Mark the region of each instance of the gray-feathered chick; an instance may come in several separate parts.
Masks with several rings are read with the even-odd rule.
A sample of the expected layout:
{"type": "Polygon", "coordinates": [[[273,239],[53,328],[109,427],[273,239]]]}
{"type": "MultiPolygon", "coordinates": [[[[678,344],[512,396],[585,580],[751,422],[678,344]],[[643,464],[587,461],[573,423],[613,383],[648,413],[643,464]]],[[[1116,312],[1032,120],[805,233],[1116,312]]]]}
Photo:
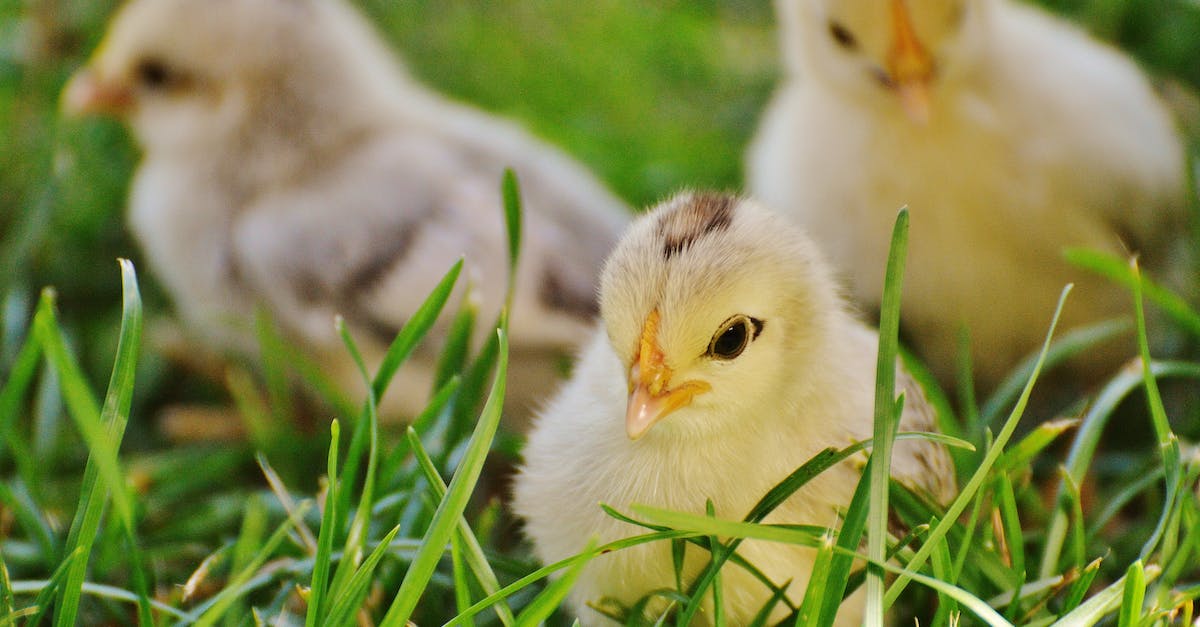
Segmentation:
{"type": "MultiPolygon", "coordinates": [[[[603,502],[625,512],[634,503],[702,514],[710,498],[718,518],[741,519],[770,488],[825,447],[841,447],[871,437],[877,334],[850,314],[814,244],[786,219],[749,200],[711,193],[683,193],[657,206],[633,224],[606,263],[601,279],[602,328],[583,352],[570,381],[534,422],[516,483],[514,505],[541,560],[548,563],[579,553],[593,536],[603,543],[641,533],[645,530],[610,518],[597,505],[603,502]]],[[[670,544],[662,541],[601,555],[585,567],[571,595],[573,606],[587,625],[604,620],[585,605],[608,596],[628,606],[654,589],[675,587],[670,544]]],[[[861,471],[849,461],[828,470],[799,491],[765,520],[772,523],[835,524],[852,495],[861,471]]],[[[892,468],[894,476],[945,503],[955,492],[954,472],[945,448],[922,439],[898,442],[892,468]]],[[[795,602],[804,594],[815,550],[747,540],[738,551],[780,586],[791,580],[787,595],[795,602]]],[[[740,567],[723,569],[724,601],[729,624],[747,624],[771,596],[769,589],[740,567]]],[[[896,382],[907,398],[900,430],[936,431],[934,414],[918,385],[901,369],[896,382]]],[[[860,595],[843,604],[838,625],[861,622],[860,595]]],[[[706,561],[697,551],[689,551],[684,570],[690,579],[706,561]]]]}
{"type": "MultiPolygon", "coordinates": [[[[578,344],[595,311],[595,278],[604,256],[628,220],[628,209],[577,164],[510,124],[446,100],[411,80],[362,17],[343,0],[133,0],[121,9],[91,61],[72,78],[63,95],[66,111],[113,114],[128,123],[145,153],[132,186],[128,219],[156,275],[167,286],[183,319],[207,341],[242,350],[253,343],[245,331],[255,302],[264,302],[292,339],[314,352],[348,389],[361,390],[356,373],[333,328],[334,315],[343,314],[372,363],[450,265],[465,254],[469,279],[478,293],[482,323],[490,321],[502,305],[507,267],[507,245],[500,200],[501,172],[511,165],[520,180],[526,212],[522,255],[511,322],[513,399],[520,404],[541,396],[566,350],[578,344]]],[[[385,399],[385,411],[410,415],[423,406],[431,383],[432,348],[401,372],[385,399]]]]}
{"type": "MultiPolygon", "coordinates": [[[[776,0],[786,75],[747,156],[749,190],[799,221],[825,247],[838,270],[845,273],[854,299],[868,309],[878,306],[893,217],[900,205],[910,206],[912,222],[902,320],[911,341],[945,383],[953,380],[961,324],[969,325],[977,382],[987,390],[1041,343],[1061,290],[1069,281],[1077,284],[1063,312],[1062,330],[1132,312],[1126,290],[1066,263],[1061,253],[1065,247],[1085,247],[1123,256],[1137,252],[1152,274],[1180,261],[1185,218],[1183,149],[1172,120],[1133,61],[1041,10],[1008,0],[776,0]]],[[[1089,377],[1105,373],[1135,353],[1131,340],[1090,351],[1074,364],[1077,374],[1089,377]]]]}

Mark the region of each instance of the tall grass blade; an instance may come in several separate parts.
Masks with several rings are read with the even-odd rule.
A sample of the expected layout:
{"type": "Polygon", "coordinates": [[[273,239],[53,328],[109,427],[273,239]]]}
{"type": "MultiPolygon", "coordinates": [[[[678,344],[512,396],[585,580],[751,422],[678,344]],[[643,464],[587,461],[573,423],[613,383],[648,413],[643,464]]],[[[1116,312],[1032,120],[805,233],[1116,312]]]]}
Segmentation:
{"type": "MultiPolygon", "coordinates": [[[[861,539],[864,532],[870,504],[870,467],[873,462],[869,459],[851,501],[837,537],[836,546],[849,551],[855,551],[861,544],[861,539]]],[[[819,620],[815,624],[825,627],[832,625],[845,593],[853,565],[853,559],[844,552],[834,551],[831,558],[826,587],[820,592],[824,596],[818,616],[819,620]]],[[[809,591],[806,595],[815,591],[810,583],[809,591]]]]}
{"type": "Polygon", "coordinates": [[[505,390],[508,356],[507,340],[503,329],[498,329],[499,356],[491,393],[469,442],[466,454],[450,482],[446,496],[439,505],[423,539],[421,547],[406,573],[393,603],[381,623],[381,627],[398,627],[407,623],[449,540],[465,507],[479,475],[499,423],[505,390]]]}
{"type": "Polygon", "coordinates": [[[1137,627],[1142,613],[1142,605],[1145,593],[1145,582],[1142,561],[1137,559],[1126,571],[1125,584],[1123,591],[1121,607],[1118,618],[1118,627],[1137,627]]]}
{"type": "MultiPolygon", "coordinates": [[[[337,322],[337,328],[345,346],[352,356],[369,391],[365,403],[364,416],[355,427],[355,439],[366,428],[367,464],[360,500],[343,547],[343,554],[330,587],[331,596],[339,596],[361,562],[368,531],[377,475],[378,451],[378,428],[377,397],[370,385],[370,380],[365,364],[355,343],[345,327],[340,317],[337,322]]],[[[358,459],[353,441],[347,456],[348,461],[358,459]]],[[[341,475],[353,481],[354,474],[350,474],[351,463],[347,463],[347,471],[341,475]]],[[[333,502],[338,503],[348,502],[349,490],[347,489],[344,496],[333,502]]],[[[334,521],[340,524],[340,520],[335,516],[334,521]]]]}
{"type": "MultiPolygon", "coordinates": [[[[459,518],[457,536],[463,544],[466,551],[466,559],[478,581],[486,594],[492,594],[499,590],[498,580],[467,520],[463,517],[459,518]]],[[[418,438],[416,431],[410,427],[407,431],[406,438],[435,498],[443,500],[448,489],[432,460],[418,438]]],[[[507,603],[502,600],[496,604],[496,611],[502,623],[507,626],[514,623],[515,619],[507,603]]]]}
{"type": "Polygon", "coordinates": [[[74,561],[63,587],[55,624],[61,626],[74,625],[89,556],[105,501],[111,498],[131,552],[131,571],[140,595],[139,616],[146,624],[152,624],[148,599],[148,583],[137,546],[132,500],[118,460],[118,451],[128,417],[141,334],[142,311],[135,273],[131,263],[122,259],[120,263],[124,296],[117,354],[103,408],[99,408],[82,372],[68,351],[54,314],[52,297],[45,296],[35,315],[35,332],[41,341],[47,360],[59,375],[68,407],[89,448],[88,464],[85,469],[83,491],[67,543],[68,551],[83,546],[81,558],[74,561]]]}
{"type": "Polygon", "coordinates": [[[325,617],[325,607],[328,581],[331,565],[331,556],[334,537],[337,533],[334,516],[339,494],[340,485],[337,471],[338,451],[340,439],[340,423],[335,418],[330,425],[331,438],[327,460],[327,476],[328,486],[322,518],[317,540],[317,549],[314,559],[314,565],[310,585],[310,591],[305,621],[306,627],[316,627],[325,617]]]}
{"type": "Polygon", "coordinates": [[[1133,290],[1137,329],[1137,338],[1146,398],[1163,463],[1166,492],[1164,496],[1163,511],[1153,533],[1143,546],[1140,558],[1147,559],[1157,546],[1171,520],[1170,514],[1174,510],[1182,473],[1180,448],[1178,439],[1171,429],[1156,380],[1151,371],[1151,359],[1148,342],[1143,304],[1143,291],[1144,281],[1135,258],[1129,264],[1134,277],[1133,290]]]}
{"type": "MultiPolygon", "coordinates": [[[[901,295],[908,239],[909,214],[906,207],[899,211],[894,225],[887,262],[881,308],[875,386],[872,459],[877,460],[871,466],[869,506],[866,528],[869,559],[875,562],[884,562],[887,548],[888,489],[891,466],[893,440],[904,403],[896,398],[895,387],[901,295]]],[[[883,624],[883,599],[885,582],[882,571],[869,569],[866,584],[866,600],[864,620],[867,624],[883,624]]]]}

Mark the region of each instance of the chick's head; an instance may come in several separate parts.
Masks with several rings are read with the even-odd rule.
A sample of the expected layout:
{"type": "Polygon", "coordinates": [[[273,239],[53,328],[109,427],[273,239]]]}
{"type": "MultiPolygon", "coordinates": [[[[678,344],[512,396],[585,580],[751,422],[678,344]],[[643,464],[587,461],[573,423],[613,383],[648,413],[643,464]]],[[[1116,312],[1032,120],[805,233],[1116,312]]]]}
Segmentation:
{"type": "Polygon", "coordinates": [[[604,266],[600,289],[601,311],[610,342],[623,367],[630,388],[625,427],[629,438],[703,436],[731,428],[755,428],[751,423],[787,414],[798,385],[802,387],[819,364],[833,316],[840,312],[841,303],[825,265],[805,236],[789,223],[750,200],[714,193],[683,193],[655,207],[632,226],[604,266]]]}
{"type": "Polygon", "coordinates": [[[990,0],[777,0],[790,55],[799,60],[804,72],[860,99],[885,102],[889,107],[899,105],[913,122],[924,123],[930,118],[932,96],[944,80],[968,67],[984,37],[982,26],[990,0]]]}
{"type": "Polygon", "coordinates": [[[327,124],[336,124],[340,116],[326,114],[345,109],[346,92],[356,93],[354,84],[377,54],[373,36],[355,13],[339,0],[132,0],[120,8],[87,66],[74,75],[63,93],[63,108],[70,114],[96,113],[114,116],[128,123],[146,148],[195,148],[197,144],[253,140],[252,132],[303,133],[320,117],[327,124]]]}

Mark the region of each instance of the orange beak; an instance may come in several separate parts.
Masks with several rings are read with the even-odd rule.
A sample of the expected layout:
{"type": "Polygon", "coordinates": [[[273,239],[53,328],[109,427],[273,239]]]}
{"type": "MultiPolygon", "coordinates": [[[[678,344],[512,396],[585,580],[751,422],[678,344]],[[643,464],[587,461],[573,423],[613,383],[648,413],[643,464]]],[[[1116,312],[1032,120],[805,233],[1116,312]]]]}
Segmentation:
{"type": "Polygon", "coordinates": [[[101,114],[116,116],[126,115],[133,106],[133,95],[128,88],[118,83],[107,82],[100,78],[93,69],[84,68],[75,73],[68,82],[62,93],[61,105],[64,112],[70,115],[101,114]]]}
{"type": "Polygon", "coordinates": [[[638,439],[665,416],[689,404],[695,395],[711,390],[710,384],[700,381],[690,381],[670,388],[671,369],[664,363],[664,356],[657,339],[659,313],[656,308],[648,316],[644,325],[635,362],[629,370],[630,393],[627,406],[626,425],[628,437],[632,440],[638,439]]]}
{"type": "Polygon", "coordinates": [[[906,4],[906,0],[891,0],[891,18],[893,41],[887,57],[887,69],[903,108],[910,119],[920,124],[928,123],[930,115],[930,88],[934,71],[934,60],[917,37],[906,4]]]}

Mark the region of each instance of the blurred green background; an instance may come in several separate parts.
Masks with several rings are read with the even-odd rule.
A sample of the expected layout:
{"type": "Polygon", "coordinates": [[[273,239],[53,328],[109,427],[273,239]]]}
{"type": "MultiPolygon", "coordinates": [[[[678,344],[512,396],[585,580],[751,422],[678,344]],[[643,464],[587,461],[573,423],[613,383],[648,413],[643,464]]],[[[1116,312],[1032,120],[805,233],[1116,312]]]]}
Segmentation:
{"type": "MultiPolygon", "coordinates": [[[[461,100],[514,119],[584,162],[633,206],[643,206],[684,185],[740,189],[741,156],[778,72],[771,5],[767,0],[707,0],[644,2],[621,0],[571,1],[359,0],[361,5],[405,58],[413,73],[431,86],[461,100]]],[[[137,150],[121,126],[103,120],[63,121],[57,114],[57,95],[70,73],[87,59],[117,3],[110,0],[2,0],[0,12],[0,294],[4,294],[4,347],[14,347],[39,289],[50,284],[58,290],[61,315],[97,388],[107,378],[115,343],[120,293],[116,256],[130,257],[138,264],[151,315],[170,310],[124,226],[123,209],[130,172],[137,162],[137,150]]],[[[1192,0],[1041,0],[1049,7],[1135,55],[1157,77],[1194,89],[1200,88],[1200,4],[1192,0]]],[[[140,368],[134,422],[147,424],[157,406],[177,398],[214,393],[147,353],[140,368]]],[[[132,446],[153,445],[153,428],[132,429],[132,446]]],[[[0,372],[6,372],[10,354],[0,354],[0,372]]]]}

